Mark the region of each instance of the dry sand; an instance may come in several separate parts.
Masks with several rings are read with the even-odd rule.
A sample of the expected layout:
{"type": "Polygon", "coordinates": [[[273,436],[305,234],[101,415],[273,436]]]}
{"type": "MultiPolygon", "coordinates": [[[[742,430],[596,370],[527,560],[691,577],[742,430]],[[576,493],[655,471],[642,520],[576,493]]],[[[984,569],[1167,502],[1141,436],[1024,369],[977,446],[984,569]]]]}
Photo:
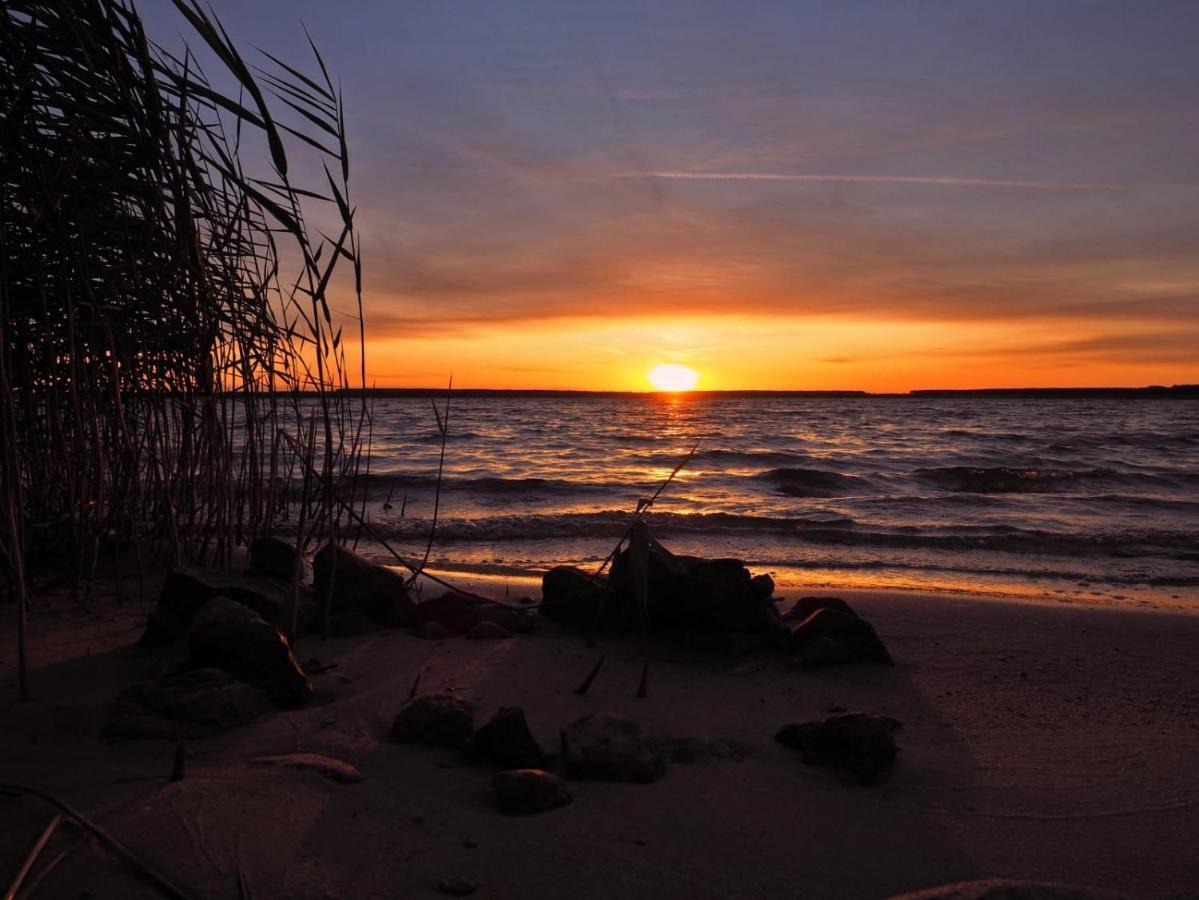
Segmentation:
{"type": "MultiPolygon", "coordinates": [[[[424,641],[400,632],[300,643],[297,656],[337,666],[316,678],[317,701],[220,738],[191,742],[187,779],[168,782],[174,746],[164,742],[106,743],[96,736],[105,705],[119,687],[149,664],[127,654],[141,622],[136,610],[65,614],[40,631],[33,647],[35,701],[16,703],[10,626],[0,653],[0,779],[36,784],[87,812],[197,897],[237,897],[240,866],[251,897],[352,898],[436,896],[435,883],[461,877],[481,885],[473,896],[498,898],[747,897],[879,898],[955,880],[1006,876],[1099,886],[1141,897],[1199,897],[1199,616],[1107,608],[1021,605],[969,598],[842,593],[877,626],[899,663],[894,669],[860,666],[802,672],[772,653],[729,657],[656,647],[648,699],[634,699],[641,659],[638,642],[609,640],[593,651],[581,639],[545,625],[536,635],[505,641],[424,641]],[[498,813],[488,793],[489,771],[464,765],[453,753],[390,743],[385,734],[418,671],[422,690],[450,689],[474,702],[480,723],[500,706],[522,705],[542,746],[555,750],[559,727],[592,711],[607,710],[637,719],[651,734],[737,740],[750,750],[747,759],[675,766],[655,785],[572,783],[574,804],[546,814],[516,819],[498,813]],[[808,767],[770,737],[785,722],[823,717],[834,707],[889,713],[903,721],[898,762],[882,783],[866,788],[833,771],[808,767]],[[334,784],[311,772],[251,767],[250,758],[302,750],[326,753],[351,762],[367,776],[361,785],[334,784]],[[587,697],[571,694],[602,651],[608,662],[587,697]]],[[[157,895],[90,849],[72,854],[39,889],[38,897],[148,897],[157,895]]],[[[42,802],[0,796],[0,876],[5,882],[52,812],[42,802]]]]}

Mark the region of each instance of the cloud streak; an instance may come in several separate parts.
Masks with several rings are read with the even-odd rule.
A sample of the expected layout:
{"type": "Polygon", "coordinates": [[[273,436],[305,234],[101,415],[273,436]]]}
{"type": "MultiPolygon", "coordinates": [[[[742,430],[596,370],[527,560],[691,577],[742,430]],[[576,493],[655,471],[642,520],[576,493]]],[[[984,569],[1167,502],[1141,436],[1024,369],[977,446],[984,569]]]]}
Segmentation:
{"type": "Polygon", "coordinates": [[[615,178],[648,178],[665,180],[726,182],[731,181],[765,182],[893,184],[922,185],[944,187],[967,187],[1061,191],[1136,192],[1143,191],[1166,191],[1199,192],[1199,184],[1179,183],[1144,183],[1101,181],[1063,181],[1032,179],[994,178],[958,176],[932,176],[844,173],[709,172],[672,171],[616,172],[615,178]]]}

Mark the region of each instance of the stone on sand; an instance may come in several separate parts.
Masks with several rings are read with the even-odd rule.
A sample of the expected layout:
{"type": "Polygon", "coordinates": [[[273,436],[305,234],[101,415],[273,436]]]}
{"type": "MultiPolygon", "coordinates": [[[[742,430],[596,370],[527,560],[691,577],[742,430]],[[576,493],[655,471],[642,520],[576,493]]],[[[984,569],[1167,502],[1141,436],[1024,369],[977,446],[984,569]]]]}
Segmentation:
{"type": "Polygon", "coordinates": [[[136,683],[125,689],[114,703],[104,729],[105,736],[121,738],[175,739],[217,733],[247,724],[272,709],[271,699],[265,691],[239,680],[220,669],[193,669],[155,680],[136,683]]]}
{"type": "Polygon", "coordinates": [[[643,783],[655,781],[665,773],[666,765],[664,759],[643,736],[639,724],[609,713],[597,712],[571,723],[561,733],[562,752],[567,776],[576,778],[643,783]]]}
{"type": "Polygon", "coordinates": [[[286,639],[278,629],[241,604],[224,597],[214,597],[207,602],[197,615],[188,636],[188,650],[193,666],[223,669],[239,679],[264,689],[279,706],[296,706],[307,702],[313,695],[313,688],[294,656],[286,639]]]}
{"type": "Polygon", "coordinates": [[[252,568],[261,574],[281,580],[291,580],[297,556],[295,546],[287,541],[271,536],[264,536],[255,539],[251,544],[249,550],[249,558],[252,568]]]}
{"type": "MultiPolygon", "coordinates": [[[[796,654],[803,662],[805,651],[822,639],[834,641],[842,645],[846,655],[854,661],[876,662],[887,665],[895,665],[892,657],[870,623],[860,617],[829,608],[822,608],[815,611],[796,626],[783,645],[785,651],[796,654]]],[[[809,657],[815,662],[834,656],[826,651],[817,656],[809,657]]]]}
{"type": "Polygon", "coordinates": [[[833,596],[808,596],[800,598],[787,612],[783,617],[784,622],[800,622],[807,618],[813,613],[821,609],[830,609],[850,615],[856,615],[855,611],[841,598],[833,596]]]}
{"type": "Polygon", "coordinates": [[[841,768],[851,772],[861,784],[871,784],[894,760],[897,750],[893,735],[902,725],[896,720],[886,716],[856,712],[851,712],[828,717],[822,721],[787,724],[776,733],[775,739],[786,746],[799,750],[805,764],[841,768]]]}
{"type": "Polygon", "coordinates": [[[469,702],[447,693],[433,693],[420,695],[407,702],[398,713],[392,725],[391,738],[399,742],[421,744],[451,749],[461,748],[471,737],[473,730],[473,708],[469,702]]]}
{"type": "Polygon", "coordinates": [[[362,612],[378,624],[401,627],[417,625],[416,606],[409,597],[405,578],[398,572],[372,562],[340,545],[328,543],[316,554],[313,561],[314,586],[318,595],[323,598],[332,590],[332,612],[362,612]]]}
{"type": "Polygon", "coordinates": [[[465,636],[470,640],[501,640],[513,637],[512,632],[499,623],[491,621],[479,621],[472,626],[465,636]]]}
{"type": "Polygon", "coordinates": [[[464,748],[464,754],[470,761],[495,764],[508,769],[541,769],[549,765],[546,756],[529,730],[524,710],[519,707],[506,707],[499,710],[492,719],[474,733],[464,748]]]}
{"type": "Polygon", "coordinates": [[[510,814],[533,814],[547,811],[566,805],[572,801],[572,796],[566,783],[558,776],[538,768],[523,768],[499,772],[493,777],[491,784],[501,810],[510,814]]]}

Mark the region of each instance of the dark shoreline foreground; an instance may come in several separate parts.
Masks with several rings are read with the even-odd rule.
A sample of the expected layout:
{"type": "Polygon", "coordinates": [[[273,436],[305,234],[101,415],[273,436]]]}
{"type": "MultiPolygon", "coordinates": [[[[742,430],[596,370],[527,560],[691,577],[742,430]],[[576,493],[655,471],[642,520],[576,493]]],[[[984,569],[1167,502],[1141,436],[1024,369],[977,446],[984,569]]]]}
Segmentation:
{"type": "MultiPolygon", "coordinates": [[[[648,697],[636,699],[643,645],[636,640],[602,640],[597,648],[547,622],[533,633],[504,640],[426,639],[388,628],[355,637],[298,640],[298,659],[320,658],[314,701],[218,737],[189,741],[187,778],[172,783],[173,741],[102,741],[98,731],[115,690],[156,662],[128,652],[142,630],[146,607],[103,603],[44,612],[31,647],[35,700],[17,703],[11,653],[0,655],[0,770],[6,780],[38,785],[84,811],[197,897],[256,896],[323,900],[330,897],[437,897],[438,885],[475,884],[475,897],[536,898],[878,898],[971,878],[1005,877],[1088,885],[1139,897],[1188,897],[1199,882],[1199,771],[1193,763],[1199,732],[1199,687],[1193,667],[1199,616],[1076,605],[1020,605],[972,598],[846,592],[842,595],[875,624],[897,664],[800,671],[777,654],[725,655],[664,646],[654,650],[648,697]],[[586,714],[605,710],[637,721],[651,735],[738,743],[746,756],[673,765],[654,785],[572,782],[573,803],[539,816],[504,816],[489,797],[490,770],[466,764],[452,751],[392,742],[387,730],[419,673],[421,691],[450,691],[474,704],[479,722],[506,706],[522,706],[538,742],[555,752],[560,728],[586,714]],[[865,788],[838,771],[807,766],[771,736],[783,722],[826,716],[839,708],[875,711],[901,720],[898,759],[886,778],[865,788]],[[354,765],[366,778],[362,784],[338,784],[310,771],[251,765],[255,758],[297,752],[323,753],[354,765]],[[608,661],[585,697],[572,692],[602,653],[608,661]]],[[[68,856],[46,884],[47,896],[158,897],[117,865],[85,848],[68,856]]],[[[0,860],[18,861],[53,813],[38,800],[0,797],[0,860]]]]}
{"type": "MultiPolygon", "coordinates": [[[[999,388],[954,390],[924,389],[891,393],[876,393],[854,390],[737,390],[711,391],[699,390],[684,392],[683,396],[701,398],[788,398],[811,399],[894,398],[917,399],[1027,399],[1032,400],[1055,399],[1199,399],[1199,385],[1175,385],[1169,386],[1123,387],[1035,388],[999,388]]],[[[675,396],[668,392],[659,392],[522,389],[454,388],[452,392],[455,397],[480,398],[603,398],[675,396]]],[[[440,397],[447,393],[445,388],[396,388],[348,389],[338,393],[364,394],[370,398],[387,399],[440,397]]]]}

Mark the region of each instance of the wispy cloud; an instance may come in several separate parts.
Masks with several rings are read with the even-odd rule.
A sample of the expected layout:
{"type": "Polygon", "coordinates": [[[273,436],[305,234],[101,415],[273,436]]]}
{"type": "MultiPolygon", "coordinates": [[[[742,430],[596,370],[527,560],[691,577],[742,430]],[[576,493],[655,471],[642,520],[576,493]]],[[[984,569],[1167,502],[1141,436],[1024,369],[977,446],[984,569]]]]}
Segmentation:
{"type": "Polygon", "coordinates": [[[1181,183],[1146,183],[1099,181],[1069,181],[949,176],[928,176],[846,173],[709,172],[676,171],[616,172],[616,178],[648,178],[669,180],[827,183],[906,184],[951,187],[969,187],[1069,191],[1176,191],[1199,192],[1199,184],[1181,183]]]}

